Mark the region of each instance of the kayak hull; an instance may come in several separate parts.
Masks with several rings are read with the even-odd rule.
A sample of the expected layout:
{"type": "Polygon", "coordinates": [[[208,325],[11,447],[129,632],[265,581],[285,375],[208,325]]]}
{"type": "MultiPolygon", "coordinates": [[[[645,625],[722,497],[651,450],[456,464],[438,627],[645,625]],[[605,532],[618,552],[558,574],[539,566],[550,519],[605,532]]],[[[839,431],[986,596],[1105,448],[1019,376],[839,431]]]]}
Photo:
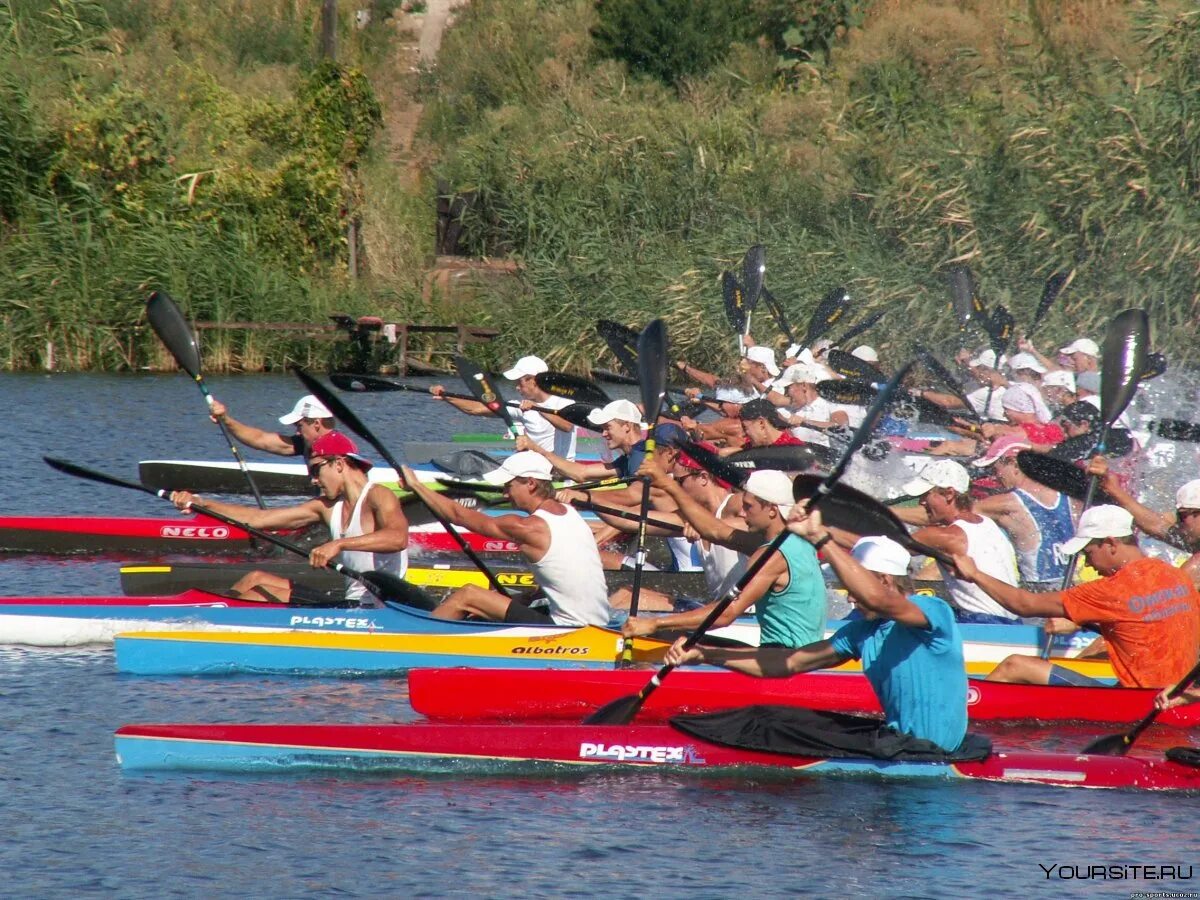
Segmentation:
{"type": "MultiPolygon", "coordinates": [[[[408,677],[410,703],[416,711],[434,720],[581,720],[601,706],[637,692],[646,684],[648,674],[640,671],[532,671],[450,668],[413,670],[408,677]]],[[[817,672],[780,679],[754,678],[731,671],[674,671],[647,700],[638,713],[639,721],[660,721],[681,713],[706,713],[759,704],[792,706],[855,714],[878,714],[882,712],[873,689],[863,675],[817,672]]],[[[968,691],[968,715],[972,721],[1019,720],[1133,723],[1151,711],[1157,690],[1101,687],[1017,685],[971,679],[968,691]]],[[[1162,711],[1156,723],[1190,728],[1200,724],[1199,704],[1162,711]]]]}
{"type": "MultiPolygon", "coordinates": [[[[527,655],[507,649],[479,651],[462,649],[466,645],[456,644],[453,651],[431,651],[427,646],[415,647],[385,635],[166,634],[134,633],[118,636],[116,646],[118,670],[143,675],[188,675],[254,673],[385,675],[420,667],[461,666],[519,668],[612,668],[615,661],[615,634],[599,629],[590,630],[608,636],[599,643],[604,648],[589,656],[578,650],[527,655]]],[[[1037,654],[1040,629],[1031,626],[963,625],[967,674],[986,675],[1010,653],[1037,654]]],[[[1053,662],[1109,683],[1116,678],[1107,661],[1078,660],[1055,656],[1053,662]]],[[[734,639],[751,646],[758,643],[758,626],[753,620],[740,619],[728,628],[715,630],[714,637],[734,639]]],[[[859,662],[851,660],[834,671],[861,672],[859,662]]],[[[828,624],[827,634],[841,623],[828,624]]]]}
{"type": "Polygon", "coordinates": [[[0,516],[0,552],[61,554],[106,552],[213,553],[247,552],[252,548],[252,538],[246,531],[201,515],[188,517],[162,518],[105,516],[0,516]]]}
{"type": "Polygon", "coordinates": [[[1200,790],[1200,770],[1166,760],[1016,751],[994,753],[982,762],[956,763],[813,758],[740,749],[705,742],[666,725],[603,726],[543,723],[508,725],[419,723],[383,725],[207,725],[199,724],[125,725],[115,733],[115,747],[119,765],[131,771],[303,772],[308,771],[477,773],[481,774],[540,771],[556,774],[634,769],[739,775],[766,772],[808,777],[825,775],[993,781],[1075,787],[1157,790],[1200,790]]]}

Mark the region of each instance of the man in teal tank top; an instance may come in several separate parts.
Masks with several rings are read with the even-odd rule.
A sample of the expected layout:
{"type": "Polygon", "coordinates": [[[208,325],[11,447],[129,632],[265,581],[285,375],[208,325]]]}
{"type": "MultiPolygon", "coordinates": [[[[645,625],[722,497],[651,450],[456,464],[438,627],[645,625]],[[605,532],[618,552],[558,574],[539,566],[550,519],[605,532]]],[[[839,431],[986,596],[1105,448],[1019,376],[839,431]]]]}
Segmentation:
{"type": "MultiPolygon", "coordinates": [[[[814,549],[803,539],[790,535],[784,542],[780,552],[773,555],[712,626],[722,627],[731,623],[745,610],[754,604],[761,631],[760,644],[794,649],[819,640],[824,636],[826,616],[826,598],[824,581],[814,549]]],[[[778,534],[785,530],[787,517],[793,505],[792,482],[784,472],[772,470],[757,470],[745,482],[742,504],[743,517],[750,532],[760,535],[764,543],[748,561],[748,568],[778,534]]],[[[691,629],[701,624],[716,603],[710,603],[691,611],[655,617],[634,617],[627,620],[622,630],[627,637],[649,636],[665,630],[691,629]]],[[[710,533],[707,538],[741,550],[747,532],[740,532],[725,541],[710,533]]]]}
{"type": "Polygon", "coordinates": [[[821,640],[795,650],[769,648],[726,650],[694,648],[684,651],[682,638],[671,649],[664,660],[671,665],[712,663],[759,677],[783,677],[837,665],[849,659],[858,657],[883,709],[888,727],[896,731],[929,741],[950,753],[959,748],[967,732],[967,687],[961,637],[952,609],[940,598],[913,594],[907,572],[910,556],[902,546],[885,537],[860,538],[852,553],[833,543],[817,512],[807,515],[797,510],[790,523],[790,528],[820,550],[846,587],[864,617],[847,623],[828,640],[821,640]]]}

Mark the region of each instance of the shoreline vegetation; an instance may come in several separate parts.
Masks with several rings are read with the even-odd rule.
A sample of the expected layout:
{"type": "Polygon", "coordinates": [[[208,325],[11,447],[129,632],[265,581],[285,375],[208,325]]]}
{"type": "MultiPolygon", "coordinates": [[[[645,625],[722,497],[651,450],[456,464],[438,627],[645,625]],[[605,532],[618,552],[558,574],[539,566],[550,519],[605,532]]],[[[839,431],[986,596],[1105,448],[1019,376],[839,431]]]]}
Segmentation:
{"type": "MultiPolygon", "coordinates": [[[[0,24],[0,369],[41,369],[52,341],[58,369],[130,369],[166,363],[144,323],[144,299],[154,289],[168,290],[195,321],[326,322],[332,313],[498,328],[502,336],[478,352],[486,365],[534,351],[566,371],[612,365],[592,324],[601,317],[639,326],[659,315],[667,320],[675,354],[703,368],[724,368],[732,343],[721,309],[720,275],[754,242],[767,247],[767,282],[796,325],[833,285],[847,285],[857,317],[887,309],[883,323],[863,336],[890,363],[907,356],[914,339],[947,346],[959,338],[945,281],[951,265],[970,265],[988,307],[1002,303],[1027,326],[1047,275],[1070,270],[1074,278],[1035,336],[1044,351],[1083,333],[1097,339],[1116,311],[1134,305],[1150,311],[1155,345],[1176,367],[1196,358],[1192,329],[1200,314],[1200,10],[1178,0],[604,0],[475,0],[458,10],[433,69],[402,73],[396,49],[405,15],[396,4],[360,0],[372,21],[356,29],[351,4],[341,3],[338,64],[320,63],[316,52],[321,4],[310,0],[2,0],[0,24]],[[451,299],[428,295],[439,180],[464,197],[462,253],[516,263],[519,274],[451,299]],[[386,131],[388,107],[396,90],[409,91],[425,108],[416,148],[421,176],[407,179],[386,131]],[[350,278],[346,225],[360,221],[360,278],[350,278]]],[[[208,369],[233,371],[324,363],[331,345],[254,333],[206,332],[203,344],[208,369]]],[[[773,344],[779,335],[761,312],[755,336],[773,344]]]]}

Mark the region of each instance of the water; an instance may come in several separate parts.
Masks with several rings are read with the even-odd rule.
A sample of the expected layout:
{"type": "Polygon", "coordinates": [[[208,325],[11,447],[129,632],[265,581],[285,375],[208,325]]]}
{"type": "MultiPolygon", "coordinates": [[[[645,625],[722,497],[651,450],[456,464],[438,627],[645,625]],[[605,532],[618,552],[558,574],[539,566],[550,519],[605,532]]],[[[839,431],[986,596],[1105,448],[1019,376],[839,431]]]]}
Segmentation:
{"type": "MultiPolygon", "coordinates": [[[[265,679],[141,679],[115,674],[110,651],[0,648],[0,859],[5,896],[189,897],[234,894],[266,897],[357,896],[726,896],[907,897],[980,896],[1128,896],[1136,890],[1198,890],[1197,879],[1102,882],[1048,878],[1041,866],[1171,865],[1200,868],[1194,832],[1200,798],[997,785],[718,779],[644,773],[558,778],[423,778],[123,776],[114,761],[111,732],[128,721],[385,721],[412,719],[404,682],[265,679]]],[[[133,480],[143,458],[225,458],[227,450],[197,391],[184,376],[9,376],[0,376],[0,397],[9,420],[0,506],[3,513],[168,513],[169,505],[144,494],[68,479],[39,462],[45,452],[133,480]]],[[[501,430],[483,420],[460,417],[416,395],[354,395],[347,401],[389,446],[399,450],[403,439],[443,440],[456,430],[501,430]]],[[[5,593],[119,593],[116,561],[0,559],[5,593]]],[[[289,377],[212,378],[211,388],[241,420],[264,426],[289,409],[300,392],[289,377]]],[[[1100,731],[1065,728],[997,731],[1000,743],[1028,739],[1045,748],[1076,749],[1100,731]]],[[[1144,747],[1200,742],[1200,735],[1152,728],[1144,747]]]]}

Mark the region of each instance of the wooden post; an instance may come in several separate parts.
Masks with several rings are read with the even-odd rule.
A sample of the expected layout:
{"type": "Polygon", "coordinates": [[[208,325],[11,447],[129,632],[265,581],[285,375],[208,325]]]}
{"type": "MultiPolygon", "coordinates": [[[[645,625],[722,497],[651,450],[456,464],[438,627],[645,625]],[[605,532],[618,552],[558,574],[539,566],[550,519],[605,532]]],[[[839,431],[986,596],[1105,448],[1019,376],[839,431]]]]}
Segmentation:
{"type": "Polygon", "coordinates": [[[357,223],[354,217],[350,217],[347,228],[348,252],[348,261],[349,275],[352,280],[358,278],[358,232],[357,223]]]}
{"type": "Polygon", "coordinates": [[[337,0],[322,0],[321,25],[321,57],[335,62],[337,56],[337,0]]]}

